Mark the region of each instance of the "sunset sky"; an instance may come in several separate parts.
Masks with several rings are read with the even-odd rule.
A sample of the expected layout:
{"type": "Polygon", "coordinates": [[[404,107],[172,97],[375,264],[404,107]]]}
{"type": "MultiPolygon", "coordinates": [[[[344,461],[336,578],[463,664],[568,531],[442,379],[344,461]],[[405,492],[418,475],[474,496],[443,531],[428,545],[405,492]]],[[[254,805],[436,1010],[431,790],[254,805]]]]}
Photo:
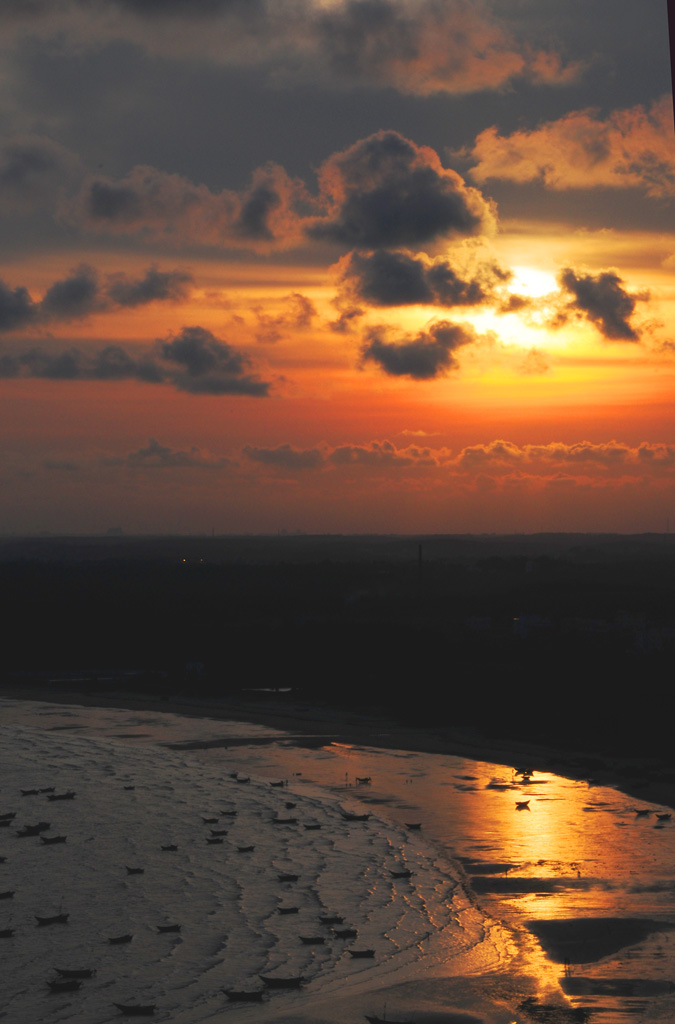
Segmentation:
{"type": "Polygon", "coordinates": [[[0,6],[0,375],[2,430],[0,533],[144,533],[664,531],[675,528],[675,145],[665,0],[146,0],[6,0],[0,6]]]}

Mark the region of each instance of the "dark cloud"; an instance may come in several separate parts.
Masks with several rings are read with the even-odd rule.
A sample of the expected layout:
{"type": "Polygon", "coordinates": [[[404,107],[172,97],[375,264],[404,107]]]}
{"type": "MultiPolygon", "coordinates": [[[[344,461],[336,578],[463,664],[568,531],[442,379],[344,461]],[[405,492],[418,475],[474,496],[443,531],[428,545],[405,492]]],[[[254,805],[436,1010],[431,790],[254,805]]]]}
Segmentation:
{"type": "Polygon", "coordinates": [[[0,332],[15,330],[56,321],[71,321],[118,307],[135,307],[157,301],[178,301],[186,296],[189,284],[193,281],[192,274],[178,270],[163,272],[152,266],[141,279],[130,279],[123,273],[109,275],[105,286],[100,285],[97,271],[93,267],[83,264],[71,271],[69,276],[50,285],[40,302],[35,302],[25,287],[11,288],[0,279],[0,332]]]}
{"type": "Polygon", "coordinates": [[[353,252],[348,258],[342,280],[343,284],[355,298],[377,306],[397,306],[417,304],[439,305],[447,307],[479,305],[492,300],[496,286],[504,283],[511,275],[493,263],[482,264],[471,274],[460,274],[447,259],[442,258],[432,261],[423,256],[413,256],[404,252],[380,250],[370,253],[353,252]]]}
{"type": "Polygon", "coordinates": [[[76,348],[55,352],[35,347],[27,351],[16,354],[7,353],[0,357],[0,378],[28,377],[55,380],[135,381],[146,384],[165,384],[193,394],[267,396],[271,385],[249,371],[250,360],[202,327],[185,327],[177,336],[158,342],[153,351],[130,352],[118,345],[109,345],[98,351],[83,351],[76,348]]]}
{"type": "Polygon", "coordinates": [[[116,304],[123,307],[134,307],[155,301],[177,301],[186,297],[193,278],[190,273],[177,270],[165,272],[160,271],[155,267],[150,267],[142,279],[130,280],[123,274],[112,275],[108,278],[107,295],[116,304]]]}
{"type": "Polygon", "coordinates": [[[476,335],[471,325],[439,321],[409,340],[393,342],[387,340],[386,328],[376,327],[367,332],[366,341],[361,350],[362,360],[375,362],[389,376],[404,376],[417,380],[431,380],[458,366],[454,353],[458,348],[476,341],[476,335]]]}
{"type": "Polygon", "coordinates": [[[606,339],[622,341],[639,341],[639,334],[629,322],[630,318],[633,314],[638,300],[645,301],[649,297],[647,293],[629,294],[625,289],[623,280],[614,271],[606,271],[595,275],[575,272],[572,268],[566,268],[561,273],[559,279],[562,286],[575,297],[568,306],[583,313],[598,329],[606,339]]]}
{"type": "Polygon", "coordinates": [[[447,456],[446,450],[435,451],[413,445],[399,449],[390,441],[384,440],[351,445],[324,446],[307,449],[298,449],[287,443],[272,448],[247,446],[242,450],[244,455],[252,461],[286,470],[299,470],[331,467],[335,468],[353,466],[405,468],[428,466],[439,466],[447,456]]]}
{"type": "Polygon", "coordinates": [[[74,179],[80,162],[69,150],[53,140],[38,136],[15,136],[0,143],[0,205],[4,213],[31,212],[38,204],[53,203],[62,190],[74,179]]]}
{"type": "Polygon", "coordinates": [[[21,329],[34,323],[38,317],[38,307],[33,301],[25,286],[13,289],[0,280],[0,331],[9,331],[17,329],[21,329]]]}
{"type": "Polygon", "coordinates": [[[328,216],[317,220],[307,229],[308,236],[360,249],[396,248],[402,246],[415,246],[454,236],[464,237],[494,230],[495,216],[493,208],[476,189],[469,187],[457,173],[443,167],[436,152],[428,147],[420,147],[395,131],[382,131],[329,158],[320,169],[320,182],[322,195],[331,208],[328,216]]]}
{"type": "Polygon", "coordinates": [[[68,278],[54,283],[46,292],[40,305],[40,314],[43,319],[71,320],[83,317],[103,307],[96,271],[91,266],[79,265],[68,278]]]}
{"type": "Polygon", "coordinates": [[[199,326],[183,327],[178,335],[159,343],[159,351],[161,358],[176,368],[173,382],[178,388],[192,393],[217,395],[238,394],[260,397],[268,395],[270,384],[246,372],[251,362],[246,355],[237,351],[206,329],[199,326]]]}

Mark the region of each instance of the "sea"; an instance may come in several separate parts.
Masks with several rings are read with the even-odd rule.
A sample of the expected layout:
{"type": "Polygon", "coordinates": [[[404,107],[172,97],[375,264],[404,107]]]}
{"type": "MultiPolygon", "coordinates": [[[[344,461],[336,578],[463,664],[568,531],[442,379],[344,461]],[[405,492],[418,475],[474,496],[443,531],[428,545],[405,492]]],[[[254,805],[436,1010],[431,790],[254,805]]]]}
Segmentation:
{"type": "Polygon", "coordinates": [[[356,1024],[371,1016],[396,1024],[521,1024],[586,1020],[603,1024],[675,1021],[675,826],[664,809],[598,784],[508,765],[386,748],[333,743],[327,735],[300,736],[254,724],[175,714],[16,700],[0,700],[0,1020],[17,1024],[105,1024],[141,1006],[157,1022],[283,1022],[287,1024],[356,1024]],[[52,986],[72,971],[87,973],[71,991],[52,986]],[[231,997],[262,992],[261,1002],[231,997]]]}

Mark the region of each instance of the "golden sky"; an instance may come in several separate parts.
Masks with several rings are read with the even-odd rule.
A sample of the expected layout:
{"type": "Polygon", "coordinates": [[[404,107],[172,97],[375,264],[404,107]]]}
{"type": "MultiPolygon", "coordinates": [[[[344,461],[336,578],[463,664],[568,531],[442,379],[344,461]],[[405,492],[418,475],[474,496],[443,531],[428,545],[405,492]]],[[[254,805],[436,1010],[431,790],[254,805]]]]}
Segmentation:
{"type": "Polygon", "coordinates": [[[401,532],[664,531],[675,514],[675,141],[665,3],[613,0],[609,25],[606,0],[330,0],[102,0],[38,1],[1,7],[0,161],[0,383],[3,436],[0,532],[197,532],[401,532]]]}

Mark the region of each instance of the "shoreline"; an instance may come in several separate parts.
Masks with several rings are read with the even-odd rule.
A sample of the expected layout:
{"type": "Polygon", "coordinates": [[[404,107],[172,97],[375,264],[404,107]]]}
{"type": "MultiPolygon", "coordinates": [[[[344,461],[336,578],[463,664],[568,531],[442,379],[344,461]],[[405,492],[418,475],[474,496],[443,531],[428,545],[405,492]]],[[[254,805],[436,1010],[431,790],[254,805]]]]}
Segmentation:
{"type": "Polygon", "coordinates": [[[395,720],[364,712],[334,708],[328,705],[299,703],[278,693],[255,698],[229,697],[216,700],[175,697],[169,700],[122,691],[94,693],[64,688],[10,685],[0,682],[0,698],[7,699],[167,713],[188,717],[246,722],[284,731],[297,740],[322,745],[333,742],[461,757],[535,771],[551,772],[568,778],[587,780],[619,790],[635,799],[675,809],[675,778],[660,777],[661,766],[658,758],[617,757],[592,751],[583,752],[508,739],[498,739],[481,734],[478,727],[428,728],[404,725],[395,720]]]}

